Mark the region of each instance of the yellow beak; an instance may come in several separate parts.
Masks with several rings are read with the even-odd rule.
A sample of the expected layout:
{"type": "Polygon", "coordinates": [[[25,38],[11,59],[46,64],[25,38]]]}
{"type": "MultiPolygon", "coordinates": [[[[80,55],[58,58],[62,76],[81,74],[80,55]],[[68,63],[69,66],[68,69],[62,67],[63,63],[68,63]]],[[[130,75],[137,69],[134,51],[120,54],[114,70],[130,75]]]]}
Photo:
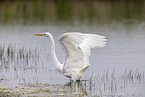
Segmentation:
{"type": "Polygon", "coordinates": [[[35,34],[33,35],[39,36],[43,36],[45,34],[35,34]]]}

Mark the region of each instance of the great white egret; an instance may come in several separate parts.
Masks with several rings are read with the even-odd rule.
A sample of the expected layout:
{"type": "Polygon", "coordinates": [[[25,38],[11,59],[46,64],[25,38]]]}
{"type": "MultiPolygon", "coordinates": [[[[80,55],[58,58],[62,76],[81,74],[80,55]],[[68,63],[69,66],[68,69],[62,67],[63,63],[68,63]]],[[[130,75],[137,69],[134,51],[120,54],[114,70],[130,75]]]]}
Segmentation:
{"type": "Polygon", "coordinates": [[[107,39],[105,39],[105,36],[94,34],[84,34],[80,32],[70,32],[63,34],[59,37],[59,41],[62,47],[66,54],[66,55],[65,59],[62,65],[58,60],[56,56],[55,49],[55,43],[53,37],[49,32],[44,32],[46,33],[36,34],[34,35],[39,36],[44,36],[49,38],[51,42],[51,48],[53,60],[55,66],[57,71],[61,73],[67,77],[72,78],[72,80],[80,80],[84,73],[90,65],[89,62],[89,57],[91,54],[91,48],[100,47],[104,47],[106,43],[107,39]]]}

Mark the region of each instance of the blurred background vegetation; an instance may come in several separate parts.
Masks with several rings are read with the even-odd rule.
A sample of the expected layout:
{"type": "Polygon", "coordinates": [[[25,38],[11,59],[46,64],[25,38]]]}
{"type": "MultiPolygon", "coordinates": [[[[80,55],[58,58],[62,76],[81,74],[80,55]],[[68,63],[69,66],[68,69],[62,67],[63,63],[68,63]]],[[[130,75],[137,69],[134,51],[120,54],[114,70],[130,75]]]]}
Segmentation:
{"type": "Polygon", "coordinates": [[[130,1],[130,0],[121,1],[115,0],[90,0],[92,1],[86,0],[38,0],[1,0],[0,3],[0,24],[27,24],[46,24],[55,25],[63,23],[69,25],[74,25],[81,24],[86,22],[90,25],[95,23],[104,24],[115,22],[125,22],[129,23],[133,21],[134,20],[138,20],[138,22],[143,21],[145,20],[145,1],[143,0],[130,1]]]}

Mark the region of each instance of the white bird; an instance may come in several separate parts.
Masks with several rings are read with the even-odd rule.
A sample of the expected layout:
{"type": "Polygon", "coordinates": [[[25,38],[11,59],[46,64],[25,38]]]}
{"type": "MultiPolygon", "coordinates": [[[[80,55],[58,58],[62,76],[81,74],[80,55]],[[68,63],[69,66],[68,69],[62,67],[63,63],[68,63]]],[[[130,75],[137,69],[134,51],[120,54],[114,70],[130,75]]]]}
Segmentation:
{"type": "Polygon", "coordinates": [[[91,48],[100,47],[104,47],[106,43],[107,39],[105,39],[105,36],[94,34],[85,34],[78,32],[70,32],[63,34],[59,37],[59,41],[62,47],[66,54],[65,60],[64,61],[62,65],[58,60],[56,56],[55,49],[55,43],[53,37],[49,32],[44,32],[46,33],[36,34],[34,35],[39,36],[45,36],[49,38],[51,42],[51,48],[53,60],[55,66],[57,71],[61,73],[67,77],[72,78],[72,80],[76,81],[81,79],[84,73],[90,65],[89,62],[89,57],[91,54],[91,48]]]}

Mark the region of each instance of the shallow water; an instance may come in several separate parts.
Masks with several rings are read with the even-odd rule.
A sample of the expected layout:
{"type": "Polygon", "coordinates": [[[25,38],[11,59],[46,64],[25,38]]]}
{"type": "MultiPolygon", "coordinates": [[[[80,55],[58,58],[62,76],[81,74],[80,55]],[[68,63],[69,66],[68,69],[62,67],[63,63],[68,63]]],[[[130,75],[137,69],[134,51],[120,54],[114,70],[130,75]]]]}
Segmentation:
{"type": "MultiPolygon", "coordinates": [[[[145,38],[145,25],[143,9],[139,8],[137,11],[130,8],[130,17],[123,17],[128,13],[122,13],[127,11],[122,11],[122,7],[120,5],[120,10],[123,15],[122,16],[116,15],[114,20],[111,16],[111,22],[110,19],[110,13],[113,13],[110,8],[111,12],[109,13],[107,8],[112,7],[112,5],[104,7],[107,4],[114,4],[110,2],[94,2],[97,4],[102,4],[102,11],[97,10],[95,13],[95,5],[93,6],[92,13],[94,14],[98,13],[108,15],[104,17],[103,16],[97,17],[99,15],[94,15],[91,17],[86,16],[85,12],[81,14],[84,14],[83,20],[81,20],[80,16],[75,13],[73,14],[73,18],[69,18],[65,21],[60,20],[66,17],[61,14],[61,18],[55,17],[56,13],[52,15],[50,19],[39,16],[37,16],[42,18],[33,17],[34,19],[30,20],[30,15],[26,20],[22,16],[22,23],[11,16],[6,18],[9,21],[1,21],[0,26],[0,54],[4,51],[3,55],[0,61],[0,87],[8,87],[25,86],[29,84],[42,84],[59,85],[63,86],[69,82],[69,79],[60,74],[55,71],[51,57],[50,43],[48,39],[44,37],[38,37],[34,36],[35,33],[39,33],[47,31],[51,32],[54,37],[56,44],[56,50],[57,56],[61,63],[63,62],[63,52],[59,44],[58,39],[60,35],[66,32],[71,31],[77,31],[87,33],[101,34],[107,37],[107,45],[103,48],[96,48],[92,49],[92,53],[90,57],[90,63],[91,65],[85,73],[82,79],[87,81],[82,81],[81,84],[82,90],[86,92],[85,95],[120,96],[133,96],[137,97],[145,95],[144,91],[145,89],[144,70],[145,72],[145,44],[144,46],[145,38]],[[134,17],[138,10],[143,10],[138,15],[134,17]],[[27,22],[29,23],[24,23],[24,19],[27,22]],[[54,20],[51,20],[54,16],[54,20]],[[38,21],[36,23],[35,18],[38,21]]],[[[82,8],[83,3],[79,3],[76,7],[82,8]]],[[[66,92],[62,92],[65,94],[74,93],[69,90],[66,92]]],[[[118,9],[117,4],[124,4],[115,2],[115,4],[118,9]]],[[[53,9],[57,12],[59,8],[55,9],[56,5],[53,9]]],[[[133,2],[130,3],[137,8],[133,2]]],[[[33,2],[29,3],[33,5],[33,2]]],[[[76,9],[72,10],[76,12],[76,9]]],[[[118,12],[115,9],[114,12],[118,12]]],[[[129,2],[128,5],[131,6],[129,2]]],[[[70,88],[74,89],[68,85],[70,88]]],[[[38,4],[38,8],[40,7],[38,4]]]]}

